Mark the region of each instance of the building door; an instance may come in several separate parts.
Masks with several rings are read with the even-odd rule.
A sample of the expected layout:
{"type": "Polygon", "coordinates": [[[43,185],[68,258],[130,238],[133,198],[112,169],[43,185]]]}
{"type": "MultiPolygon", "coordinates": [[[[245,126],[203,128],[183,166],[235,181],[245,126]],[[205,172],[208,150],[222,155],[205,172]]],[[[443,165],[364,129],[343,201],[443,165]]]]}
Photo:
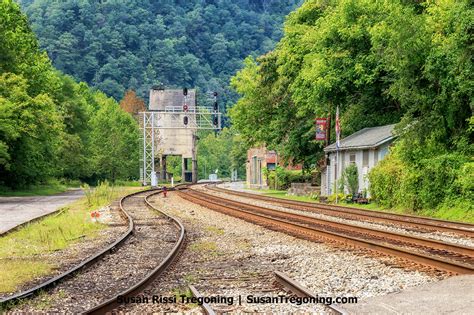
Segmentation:
{"type": "Polygon", "coordinates": [[[257,170],[258,178],[258,183],[261,187],[262,185],[262,160],[260,159],[258,159],[258,164],[257,162],[258,168],[258,172],[257,170]]]}

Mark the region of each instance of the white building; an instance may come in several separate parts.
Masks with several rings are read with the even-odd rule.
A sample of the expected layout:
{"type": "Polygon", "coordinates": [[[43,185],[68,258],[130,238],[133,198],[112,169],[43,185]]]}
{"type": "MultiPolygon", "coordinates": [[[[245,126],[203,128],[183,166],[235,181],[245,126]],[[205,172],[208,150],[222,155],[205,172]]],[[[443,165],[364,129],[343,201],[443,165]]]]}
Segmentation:
{"type": "Polygon", "coordinates": [[[395,125],[387,125],[370,128],[365,128],[341,140],[340,139],[339,158],[338,163],[336,163],[336,144],[334,143],[324,148],[327,156],[328,165],[324,167],[321,173],[321,195],[330,195],[335,193],[336,171],[337,166],[337,179],[340,179],[343,171],[346,167],[352,163],[357,165],[359,177],[359,191],[361,192],[369,187],[367,175],[371,168],[373,168],[388,152],[389,147],[394,139],[393,130],[395,125]]]}

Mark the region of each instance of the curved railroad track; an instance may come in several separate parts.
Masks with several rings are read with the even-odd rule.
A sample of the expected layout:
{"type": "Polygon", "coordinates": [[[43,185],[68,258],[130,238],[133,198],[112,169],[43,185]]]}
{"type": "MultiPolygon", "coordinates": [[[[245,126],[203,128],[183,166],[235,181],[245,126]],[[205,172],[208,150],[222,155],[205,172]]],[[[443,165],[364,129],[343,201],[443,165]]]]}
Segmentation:
{"type": "Polygon", "coordinates": [[[219,197],[194,190],[179,193],[183,198],[214,210],[228,214],[275,230],[280,231],[302,238],[319,241],[323,239],[330,242],[335,242],[341,245],[350,245],[403,259],[441,271],[458,274],[467,274],[474,273],[474,249],[464,246],[396,233],[337,222],[318,219],[313,217],[257,206],[219,197]]]}
{"type": "Polygon", "coordinates": [[[420,231],[436,231],[447,232],[464,235],[469,237],[474,238],[474,224],[456,222],[424,217],[374,211],[351,207],[330,205],[319,203],[292,200],[272,197],[221,188],[216,186],[208,185],[207,188],[214,191],[238,196],[246,198],[256,199],[284,206],[292,209],[325,214],[332,216],[336,216],[360,221],[375,222],[383,224],[395,224],[411,228],[420,231]]]}
{"type": "MultiPolygon", "coordinates": [[[[146,274],[147,275],[131,286],[117,293],[112,297],[98,305],[85,311],[84,314],[102,314],[115,309],[121,305],[118,302],[118,298],[122,297],[126,298],[135,296],[145,288],[165,271],[168,266],[174,261],[185,242],[185,229],[180,221],[157,209],[151,204],[148,198],[162,192],[161,190],[157,193],[148,194],[144,199],[146,206],[164,215],[168,221],[178,228],[179,234],[178,238],[175,242],[174,245],[165,258],[161,260],[161,263],[146,274]]],[[[149,241],[153,242],[157,240],[147,235],[149,241]]]]}
{"type": "MultiPolygon", "coordinates": [[[[117,296],[130,296],[141,290],[150,282],[161,274],[177,255],[184,242],[185,230],[182,224],[177,220],[158,210],[149,203],[148,197],[162,192],[149,190],[134,193],[124,197],[120,200],[120,208],[129,225],[128,231],[113,244],[98,253],[91,256],[87,261],[64,273],[36,287],[1,301],[3,306],[34,295],[47,289],[51,289],[48,293],[48,298],[55,302],[49,309],[54,312],[60,312],[64,310],[75,313],[98,314],[114,309],[118,306],[117,296]]],[[[18,306],[20,312],[34,311],[34,307],[29,307],[27,302],[18,306]]]]}
{"type": "MultiPolygon", "coordinates": [[[[36,295],[41,292],[55,286],[61,281],[73,275],[77,272],[88,267],[102,258],[107,254],[112,252],[122,245],[125,240],[132,235],[135,227],[134,222],[130,215],[124,210],[123,204],[126,199],[138,194],[143,193],[143,191],[139,191],[120,198],[119,205],[120,215],[126,220],[128,227],[126,232],[122,235],[113,243],[105,248],[93,254],[84,261],[72,268],[31,288],[7,297],[0,300],[0,307],[13,304],[25,298],[29,298],[36,295]]],[[[35,222],[57,212],[53,212],[24,223],[19,226],[23,226],[31,222],[35,222]]]]}

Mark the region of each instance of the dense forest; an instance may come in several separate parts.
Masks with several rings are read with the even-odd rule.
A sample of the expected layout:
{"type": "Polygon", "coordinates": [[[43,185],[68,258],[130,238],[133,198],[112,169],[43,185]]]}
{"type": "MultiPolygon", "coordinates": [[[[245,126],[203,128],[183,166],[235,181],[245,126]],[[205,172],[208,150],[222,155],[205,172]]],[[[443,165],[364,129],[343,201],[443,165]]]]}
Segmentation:
{"type": "Polygon", "coordinates": [[[125,179],[137,176],[138,162],[138,125],[131,115],[122,110],[115,100],[98,91],[91,89],[86,83],[78,83],[71,77],[63,74],[54,68],[46,53],[40,51],[38,42],[18,4],[13,1],[6,0],[0,2],[0,186],[6,186],[15,188],[37,183],[43,183],[53,178],[77,179],[94,182],[100,179],[125,179]],[[111,160],[110,156],[121,157],[111,160]]]}
{"type": "Polygon", "coordinates": [[[22,5],[40,42],[41,46],[48,54],[56,68],[101,90],[119,101],[128,89],[136,90],[138,96],[147,99],[148,90],[152,85],[161,83],[169,87],[198,87],[201,92],[216,91],[220,93],[224,105],[237,99],[228,88],[228,80],[242,65],[242,61],[249,55],[257,56],[273,48],[276,41],[281,38],[283,18],[301,1],[291,0],[185,0],[91,1],[20,0],[22,5]]]}
{"type": "Polygon", "coordinates": [[[217,168],[226,176],[232,168],[238,168],[242,174],[246,147],[261,143],[278,150],[283,159],[304,165],[305,169],[314,169],[323,157],[322,143],[314,141],[314,117],[330,115],[334,118],[336,107],[340,108],[342,133],[346,136],[365,127],[396,123],[397,139],[388,156],[370,172],[371,194],[381,205],[414,209],[454,208],[473,211],[474,193],[473,42],[474,8],[469,0],[397,1],[382,2],[366,0],[307,0],[287,17],[283,31],[280,26],[284,15],[294,9],[301,1],[251,0],[137,1],[80,1],[24,0],[20,2],[32,25],[13,0],[0,2],[0,184],[14,187],[51,178],[65,178],[92,181],[105,178],[124,179],[135,177],[138,169],[138,152],[137,123],[129,113],[145,107],[148,87],[161,83],[168,86],[197,86],[204,96],[208,91],[218,91],[225,106],[230,108],[232,127],[217,135],[213,133],[202,134],[199,146],[199,172],[202,177],[217,168]],[[232,92],[226,88],[231,77],[232,92]]]}
{"type": "MultiPolygon", "coordinates": [[[[256,56],[273,48],[282,34],[281,26],[285,15],[295,7],[299,1],[252,0],[221,1],[54,1],[50,0],[18,1],[2,1],[0,28],[0,169],[0,186],[19,187],[48,181],[54,178],[95,182],[100,179],[129,179],[138,177],[138,151],[137,123],[130,114],[144,109],[148,90],[152,85],[161,84],[171,87],[198,87],[204,100],[207,91],[218,91],[221,104],[229,103],[238,96],[228,88],[230,77],[240,68],[245,57],[249,55],[256,56]],[[28,18],[20,12],[19,4],[28,18]]],[[[217,155],[231,146],[234,139],[240,139],[233,131],[225,131],[222,135],[210,133],[201,135],[199,158],[202,162],[199,176],[206,176],[207,170],[220,168],[223,176],[228,175],[231,168],[239,168],[242,174],[244,147],[232,158],[219,159],[217,155]]]]}
{"type": "Polygon", "coordinates": [[[472,210],[474,205],[473,116],[473,39],[474,11],[470,0],[405,1],[337,0],[308,0],[298,9],[289,15],[284,28],[284,35],[275,50],[256,59],[247,57],[244,68],[232,80],[232,84],[241,97],[231,111],[232,122],[247,144],[266,143],[269,147],[278,149],[284,157],[304,164],[307,168],[312,167],[323,157],[322,144],[314,141],[314,117],[332,115],[334,121],[336,106],[340,107],[342,132],[346,136],[362,128],[393,123],[397,123],[398,140],[387,158],[369,174],[372,195],[383,205],[419,209],[435,208],[440,205],[448,208],[457,207],[463,211],[472,210]]]}

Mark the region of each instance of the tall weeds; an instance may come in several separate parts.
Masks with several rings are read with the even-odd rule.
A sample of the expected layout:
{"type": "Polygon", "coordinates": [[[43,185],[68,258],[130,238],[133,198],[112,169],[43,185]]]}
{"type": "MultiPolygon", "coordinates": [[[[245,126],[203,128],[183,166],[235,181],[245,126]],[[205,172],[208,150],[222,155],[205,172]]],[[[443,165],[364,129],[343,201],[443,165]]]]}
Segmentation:
{"type": "Polygon", "coordinates": [[[98,184],[95,188],[91,188],[88,184],[81,185],[81,189],[84,191],[87,201],[89,207],[111,202],[115,194],[116,188],[109,184],[110,183],[106,180],[98,183],[98,184]]]}

